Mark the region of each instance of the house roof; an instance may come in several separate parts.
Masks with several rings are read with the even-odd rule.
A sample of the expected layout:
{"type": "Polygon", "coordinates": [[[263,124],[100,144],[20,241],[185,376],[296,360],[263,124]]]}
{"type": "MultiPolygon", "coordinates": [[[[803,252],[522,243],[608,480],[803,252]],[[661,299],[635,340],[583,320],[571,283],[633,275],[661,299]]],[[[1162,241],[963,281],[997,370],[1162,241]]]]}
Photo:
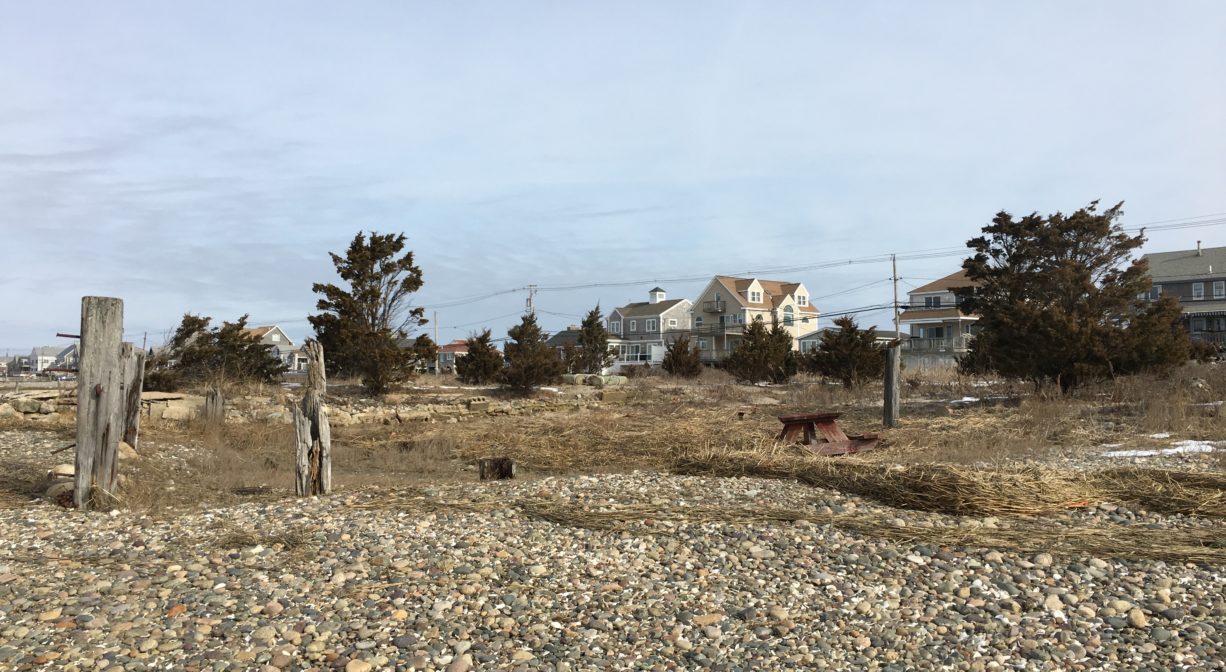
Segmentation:
{"type": "Polygon", "coordinates": [[[959,271],[919,287],[910,291],[911,294],[920,293],[942,292],[964,287],[977,286],[981,283],[972,280],[968,278],[964,269],[960,269],[959,271]]]}
{"type": "Polygon", "coordinates": [[[446,344],[438,347],[438,352],[441,354],[447,354],[468,353],[468,348],[467,341],[463,339],[458,339],[446,344]]]}
{"type": "Polygon", "coordinates": [[[905,310],[901,315],[899,320],[903,322],[910,321],[928,320],[942,318],[961,318],[965,317],[976,318],[976,316],[961,312],[958,308],[953,306],[945,308],[931,309],[918,308],[920,309],[905,310]]]}
{"type": "Polygon", "coordinates": [[[672,299],[655,303],[645,302],[639,302],[633,303],[614,309],[617,313],[626,318],[657,316],[682,303],[689,301],[686,299],[672,299]]]}
{"type": "Polygon", "coordinates": [[[55,357],[60,353],[61,349],[55,346],[40,346],[33,349],[30,356],[33,357],[55,357]]]}
{"type": "Polygon", "coordinates": [[[1180,303],[1184,313],[1190,315],[1198,315],[1222,313],[1226,313],[1226,301],[1185,301],[1180,303]]]}
{"type": "Polygon", "coordinates": [[[57,358],[62,358],[67,356],[73,353],[78,349],[78,343],[74,343],[61,350],[57,354],[57,358]]]}
{"type": "MultiPolygon", "coordinates": [[[[802,283],[793,283],[789,282],[727,276],[716,276],[716,280],[733,294],[742,306],[752,308],[766,310],[777,309],[786,297],[795,293],[802,283]],[[764,296],[762,302],[750,302],[748,295],[748,288],[756,281],[763,289],[764,296]]],[[[817,314],[817,308],[810,302],[804,306],[797,306],[798,312],[817,314]]]]}
{"type": "Polygon", "coordinates": [[[548,338],[545,344],[551,347],[562,347],[569,344],[576,344],[580,333],[579,329],[570,329],[558,332],[548,338]]]}
{"type": "Polygon", "coordinates": [[[261,326],[249,327],[242,330],[242,333],[251,335],[257,338],[261,338],[277,327],[274,325],[265,325],[261,326]]]}
{"type": "Polygon", "coordinates": [[[1164,281],[1181,280],[1189,280],[1209,277],[1212,271],[1213,277],[1226,276],[1226,247],[1216,247],[1214,248],[1202,248],[1198,256],[1196,249],[1146,254],[1142,258],[1148,260],[1151,277],[1155,283],[1160,284],[1164,281]]]}
{"type": "Polygon", "coordinates": [[[658,286],[650,290],[649,289],[649,294],[654,293],[662,293],[666,291],[658,286]]]}

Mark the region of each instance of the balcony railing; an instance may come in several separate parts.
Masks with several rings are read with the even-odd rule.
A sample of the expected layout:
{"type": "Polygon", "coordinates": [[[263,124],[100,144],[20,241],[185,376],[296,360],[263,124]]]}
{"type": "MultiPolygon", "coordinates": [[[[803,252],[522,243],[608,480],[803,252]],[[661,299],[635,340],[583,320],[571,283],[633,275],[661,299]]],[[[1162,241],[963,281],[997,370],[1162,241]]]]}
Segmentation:
{"type": "Polygon", "coordinates": [[[902,349],[917,352],[938,353],[942,352],[961,353],[968,350],[972,335],[960,335],[955,337],[937,338],[911,338],[902,342],[902,349]]]}
{"type": "Polygon", "coordinates": [[[1191,334],[1191,340],[1210,343],[1220,346],[1226,346],[1226,332],[1194,331],[1191,334]]]}
{"type": "Polygon", "coordinates": [[[721,314],[726,312],[727,308],[727,303],[721,299],[717,301],[703,301],[703,312],[721,314]]]}

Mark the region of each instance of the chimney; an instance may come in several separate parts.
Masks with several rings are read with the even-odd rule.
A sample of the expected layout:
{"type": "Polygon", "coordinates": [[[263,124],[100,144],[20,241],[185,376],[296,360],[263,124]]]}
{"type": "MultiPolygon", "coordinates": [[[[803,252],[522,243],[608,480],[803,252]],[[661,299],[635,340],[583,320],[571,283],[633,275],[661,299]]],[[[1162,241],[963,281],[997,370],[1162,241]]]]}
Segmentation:
{"type": "Polygon", "coordinates": [[[656,304],[666,300],[666,294],[664,289],[657,287],[649,291],[649,302],[652,304],[656,304]]]}
{"type": "Polygon", "coordinates": [[[1203,256],[1202,248],[1201,245],[1202,241],[1198,240],[1197,243],[1197,256],[1203,256]]]}

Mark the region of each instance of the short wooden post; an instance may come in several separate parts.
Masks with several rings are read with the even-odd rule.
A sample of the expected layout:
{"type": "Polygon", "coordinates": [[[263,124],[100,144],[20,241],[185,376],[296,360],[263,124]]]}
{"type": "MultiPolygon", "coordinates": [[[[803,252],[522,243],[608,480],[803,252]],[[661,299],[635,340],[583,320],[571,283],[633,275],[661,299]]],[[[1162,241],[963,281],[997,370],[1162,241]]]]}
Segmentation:
{"type": "Polygon", "coordinates": [[[899,417],[899,401],[901,389],[901,348],[897,342],[890,347],[886,349],[886,360],[884,384],[883,417],[883,425],[888,428],[896,427],[899,417]]]}
{"type": "Polygon", "coordinates": [[[478,459],[478,464],[479,480],[502,480],[513,479],[515,474],[515,466],[513,460],[509,458],[501,457],[503,458],[482,458],[478,459]]]}
{"type": "Polygon", "coordinates": [[[126,390],[124,413],[124,430],[122,440],[135,450],[138,446],[141,405],[141,396],[143,389],[143,380],[146,352],[141,349],[135,349],[132,343],[123,343],[121,353],[124,369],[123,378],[125,382],[126,390]]]}
{"type": "Polygon", "coordinates": [[[301,406],[293,406],[293,421],[296,439],[296,472],[295,491],[298,496],[307,496],[331,493],[330,426],[323,404],[323,399],[326,392],[326,376],[323,347],[316,341],[309,341],[303,346],[308,358],[306,386],[301,406]]]}
{"type": "Polygon", "coordinates": [[[222,392],[219,387],[212,387],[206,394],[204,409],[204,418],[207,425],[214,426],[220,425],[224,423],[224,400],[222,392]]]}
{"type": "Polygon", "coordinates": [[[124,369],[120,360],[123,323],[123,301],[117,298],[86,296],[82,300],[77,398],[77,435],[74,483],[74,503],[81,511],[94,507],[109,507],[113,502],[117,478],[116,463],[118,444],[124,432],[124,407],[126,400],[124,385],[124,369]]]}

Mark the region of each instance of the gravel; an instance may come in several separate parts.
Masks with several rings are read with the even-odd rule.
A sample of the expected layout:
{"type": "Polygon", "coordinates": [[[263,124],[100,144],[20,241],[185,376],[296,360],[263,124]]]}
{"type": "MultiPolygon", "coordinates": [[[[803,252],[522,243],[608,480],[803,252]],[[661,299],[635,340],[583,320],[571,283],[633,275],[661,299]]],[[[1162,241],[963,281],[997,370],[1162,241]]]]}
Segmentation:
{"type": "MultiPolygon", "coordinates": [[[[535,500],[587,509],[634,503],[675,506],[764,505],[838,511],[876,511],[899,527],[925,525],[932,515],[888,509],[855,497],[779,481],[685,477],[640,472],[480,484],[466,483],[397,490],[379,489],[152,517],[128,512],[82,514],[41,503],[0,510],[0,669],[125,670],[462,670],[1103,669],[1223,670],[1226,629],[1226,577],[1220,567],[883,541],[832,526],[807,523],[696,523],[643,520],[626,529],[604,530],[553,524],[510,506],[489,508],[489,502],[535,500]]],[[[1076,513],[1117,523],[1162,527],[1179,521],[1116,507],[1076,513]]],[[[41,433],[0,434],[0,457],[59,444],[41,433]]],[[[1008,526],[1008,521],[981,519],[967,524],[1008,526]]]]}

